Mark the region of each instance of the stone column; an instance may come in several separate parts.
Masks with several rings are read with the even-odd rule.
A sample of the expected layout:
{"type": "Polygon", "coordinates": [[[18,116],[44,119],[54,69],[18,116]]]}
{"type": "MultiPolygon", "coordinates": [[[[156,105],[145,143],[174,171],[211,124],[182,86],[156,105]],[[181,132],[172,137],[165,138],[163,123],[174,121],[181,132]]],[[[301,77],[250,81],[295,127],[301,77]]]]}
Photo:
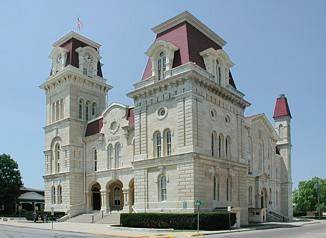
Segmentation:
{"type": "Polygon", "coordinates": [[[110,200],[110,190],[107,190],[106,193],[106,204],[107,202],[106,206],[107,212],[111,213],[110,200]]]}
{"type": "Polygon", "coordinates": [[[129,195],[129,189],[124,189],[122,190],[123,192],[124,205],[123,210],[125,212],[129,212],[129,197],[128,199],[129,195]]]}
{"type": "Polygon", "coordinates": [[[107,195],[106,190],[102,190],[100,191],[101,195],[101,211],[102,211],[106,212],[107,208],[107,195]]]}

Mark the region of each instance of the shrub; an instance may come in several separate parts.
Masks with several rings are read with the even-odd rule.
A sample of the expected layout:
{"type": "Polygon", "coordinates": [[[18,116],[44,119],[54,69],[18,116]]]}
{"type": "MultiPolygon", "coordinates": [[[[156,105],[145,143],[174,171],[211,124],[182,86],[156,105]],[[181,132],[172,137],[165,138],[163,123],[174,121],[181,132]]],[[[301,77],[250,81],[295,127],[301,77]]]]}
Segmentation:
{"type": "MultiPolygon", "coordinates": [[[[130,213],[125,213],[120,215],[120,222],[122,226],[130,227],[149,228],[163,228],[184,229],[188,229],[193,230],[197,229],[197,213],[136,213],[128,214],[130,213]]],[[[229,229],[229,214],[220,212],[210,212],[208,213],[200,213],[200,229],[205,230],[212,230],[229,229]]],[[[231,213],[230,216],[231,226],[235,225],[236,219],[235,213],[231,213]]]]}

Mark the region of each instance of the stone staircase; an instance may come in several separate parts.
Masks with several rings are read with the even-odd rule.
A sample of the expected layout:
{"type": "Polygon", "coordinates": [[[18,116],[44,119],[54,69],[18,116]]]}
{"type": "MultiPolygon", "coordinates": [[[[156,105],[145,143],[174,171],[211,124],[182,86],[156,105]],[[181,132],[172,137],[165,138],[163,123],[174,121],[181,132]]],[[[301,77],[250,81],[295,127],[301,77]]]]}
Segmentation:
{"type": "Polygon", "coordinates": [[[284,216],[272,211],[268,211],[270,212],[267,212],[267,217],[266,217],[268,222],[287,222],[290,220],[285,216],[284,216]]]}
{"type": "Polygon", "coordinates": [[[67,220],[67,222],[82,223],[90,223],[109,224],[120,224],[120,213],[118,212],[107,213],[103,213],[103,218],[102,216],[102,212],[98,211],[91,213],[87,213],[76,216],[71,218],[67,220]]]}

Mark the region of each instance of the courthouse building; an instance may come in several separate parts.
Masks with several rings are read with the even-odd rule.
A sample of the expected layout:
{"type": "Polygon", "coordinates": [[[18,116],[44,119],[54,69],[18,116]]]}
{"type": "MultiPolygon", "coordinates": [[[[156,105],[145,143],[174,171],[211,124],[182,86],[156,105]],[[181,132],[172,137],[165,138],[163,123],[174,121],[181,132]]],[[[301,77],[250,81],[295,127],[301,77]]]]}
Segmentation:
{"type": "MultiPolygon", "coordinates": [[[[102,73],[102,57],[99,50],[101,45],[75,32],[71,32],[56,41],[50,54],[52,65],[50,75],[41,86],[46,95],[45,156],[45,211],[53,207],[56,212],[64,212],[70,216],[101,210],[108,213],[113,211],[130,212],[195,212],[194,200],[202,201],[201,211],[223,210],[230,205],[243,225],[251,221],[264,221],[266,217],[292,219],[291,141],[291,115],[286,97],[282,94],[277,98],[272,122],[263,114],[247,116],[244,111],[250,104],[238,88],[232,74],[233,61],[223,48],[227,42],[188,12],[184,12],[153,28],[156,37],[146,52],[148,59],[142,78],[129,83],[135,86],[127,95],[134,100],[133,106],[107,102],[107,96],[112,87],[102,73]]],[[[267,110],[272,110],[272,105],[266,105],[267,110]]]]}

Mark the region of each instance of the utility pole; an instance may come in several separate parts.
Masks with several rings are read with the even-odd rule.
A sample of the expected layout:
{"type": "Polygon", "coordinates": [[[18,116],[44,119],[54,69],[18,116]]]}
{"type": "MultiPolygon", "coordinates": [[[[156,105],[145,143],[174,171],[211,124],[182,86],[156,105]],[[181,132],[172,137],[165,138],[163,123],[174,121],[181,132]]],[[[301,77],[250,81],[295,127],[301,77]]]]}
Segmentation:
{"type": "Polygon", "coordinates": [[[320,203],[320,188],[319,179],[317,179],[316,189],[317,191],[317,210],[319,219],[321,219],[320,203]]]}

